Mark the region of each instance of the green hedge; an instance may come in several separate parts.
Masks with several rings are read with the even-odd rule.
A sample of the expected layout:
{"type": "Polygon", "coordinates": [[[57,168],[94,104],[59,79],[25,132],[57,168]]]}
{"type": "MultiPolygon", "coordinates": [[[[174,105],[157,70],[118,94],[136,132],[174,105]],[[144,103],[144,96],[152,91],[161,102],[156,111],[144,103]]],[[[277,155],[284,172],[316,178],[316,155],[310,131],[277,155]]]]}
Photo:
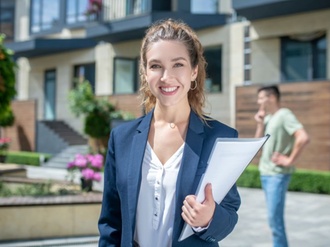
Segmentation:
{"type": "Polygon", "coordinates": [[[26,165],[39,166],[42,159],[45,161],[46,161],[52,156],[49,154],[41,153],[22,151],[17,151],[19,152],[13,151],[7,152],[6,163],[10,163],[26,165]]]}
{"type": "MultiPolygon", "coordinates": [[[[289,186],[289,191],[295,191],[312,193],[325,194],[330,194],[330,172],[326,171],[318,171],[298,169],[292,176],[289,186]]],[[[237,182],[237,186],[241,187],[256,188],[261,188],[261,185],[258,168],[256,165],[250,164],[240,177],[237,182]]]]}

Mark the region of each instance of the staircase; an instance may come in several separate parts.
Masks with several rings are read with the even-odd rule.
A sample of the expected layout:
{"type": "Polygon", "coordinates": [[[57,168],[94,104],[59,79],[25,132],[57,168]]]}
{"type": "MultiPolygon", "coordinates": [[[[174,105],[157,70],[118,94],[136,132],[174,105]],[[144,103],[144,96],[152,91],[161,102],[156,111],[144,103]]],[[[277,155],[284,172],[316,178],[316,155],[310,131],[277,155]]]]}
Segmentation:
{"type": "Polygon", "coordinates": [[[70,146],[73,145],[83,145],[87,144],[87,140],[81,135],[73,129],[67,124],[63,121],[56,120],[52,121],[41,121],[44,125],[54,132],[65,142],[70,146]]]}
{"type": "Polygon", "coordinates": [[[78,152],[84,154],[88,153],[88,142],[86,138],[85,138],[63,121],[57,120],[52,121],[39,121],[37,129],[37,151],[43,153],[48,153],[54,155],[50,160],[43,164],[44,167],[62,168],[66,168],[68,162],[72,161],[74,157],[78,152]]]}
{"type": "Polygon", "coordinates": [[[74,158],[76,154],[86,154],[89,152],[89,148],[88,145],[72,145],[74,146],[69,146],[64,149],[59,153],[53,156],[51,159],[41,165],[44,167],[59,168],[66,169],[68,163],[72,161],[74,158]]]}

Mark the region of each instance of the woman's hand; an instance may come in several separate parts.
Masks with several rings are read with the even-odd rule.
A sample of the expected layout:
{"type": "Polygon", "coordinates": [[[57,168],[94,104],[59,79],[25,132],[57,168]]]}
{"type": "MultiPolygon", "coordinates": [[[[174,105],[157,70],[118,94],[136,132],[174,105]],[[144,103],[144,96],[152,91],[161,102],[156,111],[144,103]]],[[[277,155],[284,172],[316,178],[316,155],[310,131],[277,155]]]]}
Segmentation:
{"type": "Polygon", "coordinates": [[[197,202],[196,200],[196,196],[194,195],[188,195],[185,199],[183,203],[182,210],[182,217],[186,223],[193,227],[207,227],[212,219],[214,213],[215,207],[215,203],[212,192],[212,186],[210,183],[205,186],[205,200],[201,203],[197,202]]]}

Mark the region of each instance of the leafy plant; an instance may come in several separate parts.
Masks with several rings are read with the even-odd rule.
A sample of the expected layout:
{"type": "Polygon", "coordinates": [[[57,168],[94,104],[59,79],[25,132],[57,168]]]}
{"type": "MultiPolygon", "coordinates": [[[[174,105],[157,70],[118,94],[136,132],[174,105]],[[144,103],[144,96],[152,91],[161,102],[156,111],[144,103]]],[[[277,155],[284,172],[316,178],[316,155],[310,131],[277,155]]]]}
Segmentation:
{"type": "Polygon", "coordinates": [[[104,99],[100,98],[96,98],[93,93],[90,83],[86,80],[79,83],[69,92],[68,100],[69,98],[69,105],[72,112],[78,117],[81,115],[85,116],[84,128],[84,132],[88,135],[95,138],[101,138],[110,134],[111,113],[115,111],[115,107],[111,103],[104,99]]]}
{"type": "Polygon", "coordinates": [[[13,59],[13,52],[5,47],[3,43],[4,43],[5,35],[0,33],[0,107],[0,127],[11,126],[14,122],[14,115],[11,108],[10,104],[12,100],[16,94],[15,83],[15,71],[16,65],[13,59]]]}

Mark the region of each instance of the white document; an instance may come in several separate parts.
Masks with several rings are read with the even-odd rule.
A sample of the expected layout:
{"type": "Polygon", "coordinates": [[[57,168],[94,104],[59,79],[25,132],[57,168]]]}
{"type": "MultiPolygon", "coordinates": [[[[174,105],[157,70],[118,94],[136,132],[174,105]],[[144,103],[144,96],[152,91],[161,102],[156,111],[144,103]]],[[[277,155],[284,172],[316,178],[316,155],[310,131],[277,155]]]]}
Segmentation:
{"type": "MultiPolygon", "coordinates": [[[[217,138],[208,161],[208,165],[197,189],[196,194],[196,200],[199,202],[203,202],[205,198],[204,190],[207,183],[211,183],[214,200],[219,204],[252,160],[269,137],[269,134],[261,138],[217,138]]],[[[191,226],[185,223],[179,239],[180,242],[194,233],[191,226]]]]}

